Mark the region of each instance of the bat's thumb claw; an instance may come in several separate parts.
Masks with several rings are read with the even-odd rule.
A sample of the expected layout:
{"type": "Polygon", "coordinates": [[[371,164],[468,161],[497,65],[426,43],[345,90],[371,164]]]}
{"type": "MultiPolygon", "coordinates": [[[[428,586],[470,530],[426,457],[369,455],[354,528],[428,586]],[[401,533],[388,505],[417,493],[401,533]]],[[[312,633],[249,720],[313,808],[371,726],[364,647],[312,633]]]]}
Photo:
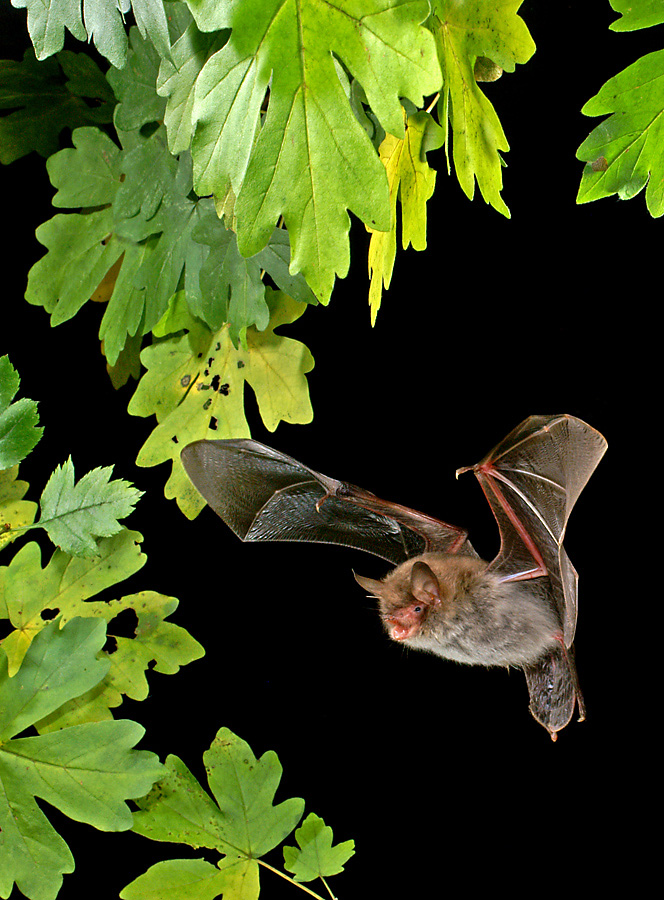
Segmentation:
{"type": "Polygon", "coordinates": [[[469,471],[473,471],[475,468],[475,466],[467,466],[459,468],[458,468],[455,473],[455,477],[458,481],[459,476],[469,471]]]}

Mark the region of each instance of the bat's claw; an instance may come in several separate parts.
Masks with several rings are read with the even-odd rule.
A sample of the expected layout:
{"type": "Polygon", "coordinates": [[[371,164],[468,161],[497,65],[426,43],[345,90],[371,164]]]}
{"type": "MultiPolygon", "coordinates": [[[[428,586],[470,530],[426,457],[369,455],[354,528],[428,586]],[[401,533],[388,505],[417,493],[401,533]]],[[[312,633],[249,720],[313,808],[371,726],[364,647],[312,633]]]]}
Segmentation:
{"type": "Polygon", "coordinates": [[[476,466],[466,466],[459,468],[455,471],[455,477],[458,481],[459,476],[467,472],[476,470],[476,466]]]}

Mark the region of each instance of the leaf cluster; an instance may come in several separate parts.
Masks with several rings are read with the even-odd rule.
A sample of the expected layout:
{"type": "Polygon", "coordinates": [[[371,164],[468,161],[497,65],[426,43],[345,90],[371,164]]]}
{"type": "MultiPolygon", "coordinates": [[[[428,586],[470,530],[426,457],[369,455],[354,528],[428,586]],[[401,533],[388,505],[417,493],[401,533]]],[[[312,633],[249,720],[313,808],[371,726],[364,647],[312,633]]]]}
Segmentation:
{"type": "Polygon", "coordinates": [[[141,535],[127,530],[117,521],[129,514],[142,493],[124,481],[110,479],[112,469],[95,469],[76,482],[71,460],[56,468],[41,496],[41,517],[35,522],[38,504],[23,499],[29,486],[17,478],[18,466],[42,436],[35,400],[15,399],[20,378],[6,356],[0,360],[0,550],[32,527],[42,527],[59,546],[43,568],[39,544],[26,542],[6,566],[0,566],[0,620],[3,636],[0,642],[0,809],[0,897],[9,897],[14,883],[31,900],[49,900],[57,896],[64,874],[74,870],[73,855],[35,801],[39,797],[73,818],[103,830],[127,830],[133,822],[126,800],[145,794],[163,770],[154,754],[132,749],[144,732],[136,722],[114,720],[111,709],[121,704],[125,695],[139,701],[148,696],[147,670],[170,674],[203,655],[203,647],[181,627],[165,620],[177,609],[178,600],[148,590],[107,601],[90,598],[133,575],[147,560],[140,548],[141,535]],[[133,637],[112,634],[114,619],[129,610],[137,621],[133,637]],[[19,736],[30,727],[37,735],[19,736]]]}
{"type": "MultiPolygon", "coordinates": [[[[166,761],[166,774],[146,797],[139,801],[140,811],[134,815],[134,830],[151,839],[216,850],[221,856],[216,865],[203,858],[175,858],[155,864],[125,888],[120,895],[123,900],[162,900],[167,896],[187,897],[191,900],[210,900],[223,894],[224,900],[254,900],[259,896],[261,866],[289,879],[262,858],[292,834],[303,814],[304,800],[291,798],[274,805],[274,798],[283,771],[277,756],[270,750],[257,759],[247,743],[225,728],[221,728],[203,758],[212,799],[178,757],[170,755],[166,761]]],[[[333,845],[332,830],[313,812],[295,832],[297,846],[283,847],[285,868],[293,874],[295,883],[311,882],[320,877],[331,895],[325,879],[339,873],[354,851],[354,841],[333,845]]]]}

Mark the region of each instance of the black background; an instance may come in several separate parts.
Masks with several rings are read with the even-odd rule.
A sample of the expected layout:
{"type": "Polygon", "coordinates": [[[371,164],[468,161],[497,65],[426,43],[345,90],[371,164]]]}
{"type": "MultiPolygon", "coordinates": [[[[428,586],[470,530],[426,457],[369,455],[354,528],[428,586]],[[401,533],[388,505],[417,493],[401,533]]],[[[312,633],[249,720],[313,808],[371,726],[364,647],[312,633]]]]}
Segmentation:
{"type": "MultiPolygon", "coordinates": [[[[45,436],[21,469],[35,500],[53,467],[71,453],[79,476],[93,466],[115,464],[115,474],[147,491],[128,524],[144,533],[148,563],[121,592],[152,588],[181,598],[174,619],[205,645],[206,657],[169,677],[151,674],[151,695],[144,703],[125,702],[117,714],[140,721],[148,730],[140,747],[180,755],[205,784],[201,755],[223,724],[247,740],[257,755],[274,748],[285,767],[278,799],[299,795],[334,828],[336,840],[355,839],[357,854],[332,885],[339,897],[443,896],[453,885],[474,893],[494,887],[520,894],[586,883],[594,887],[627,873],[638,887],[649,858],[640,821],[649,791],[652,738],[646,633],[661,595],[649,586],[642,508],[653,503],[654,401],[651,342],[661,286],[658,264],[662,225],[648,216],[643,198],[574,205],[581,169],[574,152],[595,123],[578,112],[605,80],[642,54],[661,47],[662,27],[626,35],[606,30],[615,16],[604,0],[581,3],[524,3],[521,10],[539,49],[531,62],[486,88],[511,142],[503,194],[513,216],[508,222],[477,197],[472,205],[445,171],[443,152],[428,159],[439,171],[437,191],[429,206],[428,251],[401,253],[374,330],[368,324],[365,229],[354,221],[352,272],[336,286],[330,307],[311,308],[287,333],[306,342],[317,361],[309,381],[315,416],[313,425],[264,430],[249,389],[247,403],[253,435],[319,470],[468,528],[476,548],[488,558],[498,549],[493,518],[472,475],[455,483],[454,469],[474,462],[529,413],[567,412],[583,417],[606,435],[610,448],[571,516],[566,547],[581,577],[577,662],[589,712],[586,723],[569,725],[555,745],[528,714],[526,684],[520,672],[463,667],[402,649],[384,638],[372,602],[354,582],[350,569],[378,578],[386,569],[379,559],[331,546],[241,545],[208,509],[192,524],[162,494],[168,466],[139,470],[133,460],[154,424],[125,412],[133,388],[111,389],[96,337],[102,309],[90,303],[71,321],[51,331],[46,314],[22,300],[28,268],[43,254],[33,229],[53,213],[43,160],[34,154],[0,171],[5,207],[5,305],[0,344],[22,376],[21,395],[38,399],[45,436]]],[[[48,815],[70,844],[78,866],[59,896],[115,897],[124,885],[159,859],[189,855],[186,847],[155,844],[131,833],[103,835],[47,809],[48,815]]],[[[19,57],[27,43],[24,15],[5,6],[2,10],[2,58],[19,57]]],[[[262,897],[294,897],[298,890],[264,873],[262,897]]],[[[281,866],[280,850],[269,861],[281,866]]]]}

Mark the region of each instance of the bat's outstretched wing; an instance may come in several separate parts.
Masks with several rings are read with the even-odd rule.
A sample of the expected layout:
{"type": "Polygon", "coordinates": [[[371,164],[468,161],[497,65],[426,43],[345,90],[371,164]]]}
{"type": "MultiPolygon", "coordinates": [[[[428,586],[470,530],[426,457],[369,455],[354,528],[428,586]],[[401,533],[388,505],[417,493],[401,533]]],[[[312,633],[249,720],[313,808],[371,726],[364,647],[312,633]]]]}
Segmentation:
{"type": "Polygon", "coordinates": [[[385,501],[362,489],[315,472],[289,456],[252,440],[198,440],[184,448],[181,457],[188,476],[210,506],[243,541],[280,540],[335,543],[367,551],[396,564],[430,549],[476,556],[463,530],[402,506],[385,501]]]}
{"type": "Polygon", "coordinates": [[[478,464],[472,467],[492,508],[500,530],[502,547],[488,568],[506,580],[545,579],[548,598],[558,613],[561,626],[560,645],[534,664],[524,668],[530,696],[530,710],[535,719],[546,728],[554,740],[558,731],[568,724],[578,703],[580,720],[586,716],[571,649],[577,618],[577,574],[562,545],[569,516],[578,497],[606,450],[607,442],[601,434],[580,419],[567,415],[553,416],[531,416],[519,425],[478,464]]]}
{"type": "Polygon", "coordinates": [[[569,647],[573,641],[577,615],[577,574],[562,545],[569,516],[577,499],[606,450],[607,442],[601,434],[580,419],[567,415],[531,416],[519,425],[478,464],[472,468],[478,478],[499,526],[501,541],[500,552],[488,568],[506,580],[520,580],[548,576],[551,599],[560,616],[565,646],[569,647]]]}

